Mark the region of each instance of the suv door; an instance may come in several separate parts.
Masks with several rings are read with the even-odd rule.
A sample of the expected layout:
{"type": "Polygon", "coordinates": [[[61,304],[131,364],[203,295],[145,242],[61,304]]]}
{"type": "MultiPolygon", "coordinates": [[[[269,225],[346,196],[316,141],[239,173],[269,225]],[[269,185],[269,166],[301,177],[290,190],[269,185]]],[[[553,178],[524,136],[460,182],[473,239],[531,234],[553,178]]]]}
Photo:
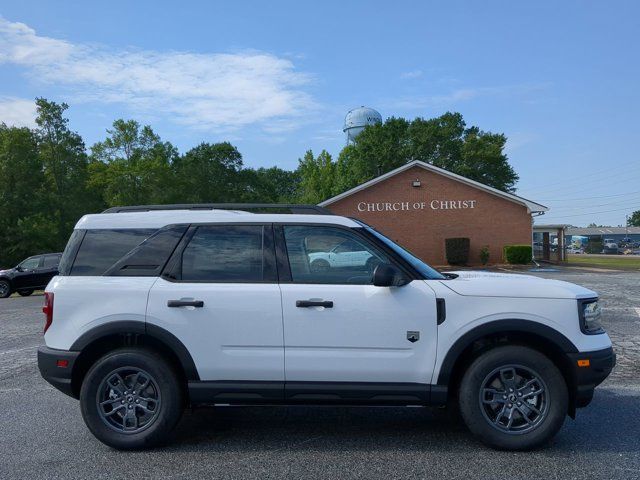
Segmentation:
{"type": "Polygon", "coordinates": [[[279,382],[272,386],[276,396],[281,396],[284,377],[283,327],[280,292],[277,281],[272,225],[215,224],[192,226],[176,249],[163,274],[152,287],[149,296],[146,322],[157,325],[172,333],[185,345],[194,360],[201,381],[219,382],[220,389],[238,389],[231,381],[279,382]]]}
{"type": "Polygon", "coordinates": [[[18,271],[16,267],[15,275],[13,279],[13,289],[25,289],[40,286],[38,282],[38,274],[42,261],[42,256],[36,256],[30,257],[21,262],[18,266],[22,270],[18,271]]]}
{"type": "Polygon", "coordinates": [[[58,274],[58,268],[61,256],[60,254],[52,254],[43,256],[43,260],[40,267],[38,269],[38,279],[37,279],[39,287],[45,287],[54,276],[58,274]]]}
{"type": "Polygon", "coordinates": [[[331,398],[353,395],[349,392],[335,393],[337,382],[358,383],[357,388],[395,392],[413,390],[427,394],[435,361],[437,325],[436,301],[434,291],[423,280],[415,280],[398,287],[377,287],[372,284],[372,257],[376,263],[395,263],[384,250],[353,229],[335,226],[283,225],[277,232],[285,337],[286,393],[292,400],[327,395],[331,398]],[[330,253],[338,245],[342,245],[341,250],[350,246],[361,261],[349,262],[348,266],[333,265],[324,269],[314,269],[311,265],[313,259],[330,253]],[[310,384],[295,384],[295,382],[314,382],[310,384]]]}

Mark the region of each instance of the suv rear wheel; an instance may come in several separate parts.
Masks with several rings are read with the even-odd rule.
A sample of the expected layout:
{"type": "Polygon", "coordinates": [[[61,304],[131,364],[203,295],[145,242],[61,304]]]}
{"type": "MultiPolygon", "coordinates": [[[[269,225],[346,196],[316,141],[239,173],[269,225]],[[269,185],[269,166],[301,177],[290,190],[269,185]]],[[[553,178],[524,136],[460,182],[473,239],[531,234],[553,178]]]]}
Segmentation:
{"type": "Polygon", "coordinates": [[[123,348],[109,353],[97,361],[88,372],[83,381],[80,394],[80,403],[82,415],[87,426],[98,439],[109,446],[119,449],[134,449],[150,447],[165,441],[180,419],[183,409],[183,390],[176,373],[161,356],[150,350],[131,348],[123,348]]]}
{"type": "Polygon", "coordinates": [[[509,450],[523,450],[535,448],[549,441],[560,429],[567,414],[568,404],[568,392],[564,377],[552,361],[537,351],[523,346],[506,346],[493,349],[481,355],[469,366],[462,379],[459,392],[459,402],[461,414],[470,431],[487,445],[495,448],[509,450]]]}

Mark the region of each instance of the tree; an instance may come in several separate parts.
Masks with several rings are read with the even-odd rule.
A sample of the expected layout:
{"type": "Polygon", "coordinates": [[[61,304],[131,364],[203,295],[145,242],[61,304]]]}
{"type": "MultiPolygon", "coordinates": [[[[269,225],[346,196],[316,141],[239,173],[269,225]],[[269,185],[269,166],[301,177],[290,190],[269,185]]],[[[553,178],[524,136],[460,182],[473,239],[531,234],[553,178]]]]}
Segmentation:
{"type": "Polygon", "coordinates": [[[91,178],[90,186],[102,193],[104,203],[109,206],[166,203],[172,195],[172,164],[177,156],[177,151],[171,143],[161,141],[160,137],[154,133],[150,126],[141,127],[137,121],[120,119],[113,122],[113,128],[107,130],[108,136],[105,140],[92,146],[92,161],[90,166],[91,178]]]}
{"type": "Polygon", "coordinates": [[[295,203],[298,195],[300,180],[299,172],[283,170],[278,167],[252,169],[246,168],[239,171],[240,183],[244,186],[239,201],[244,202],[273,203],[295,203]]]}
{"type": "Polygon", "coordinates": [[[60,104],[41,98],[36,98],[36,124],[35,135],[38,147],[38,153],[44,172],[43,184],[46,195],[46,206],[42,212],[43,216],[54,223],[55,228],[52,226],[48,236],[58,249],[63,246],[77,221],[84,214],[99,209],[101,202],[93,196],[87,187],[88,177],[88,161],[83,140],[77,133],[71,131],[68,126],[68,119],[63,115],[69,106],[64,103],[60,104]]]}
{"type": "Polygon", "coordinates": [[[13,266],[25,257],[35,253],[43,252],[47,246],[53,247],[50,229],[57,230],[57,225],[51,225],[51,218],[42,214],[47,208],[44,185],[44,171],[42,160],[38,154],[37,140],[34,132],[27,128],[8,127],[0,123],[0,266],[13,266]]]}
{"type": "Polygon", "coordinates": [[[227,142],[213,144],[202,143],[187,152],[175,161],[174,170],[176,178],[176,189],[174,195],[174,201],[181,203],[202,203],[233,202],[242,197],[244,188],[240,181],[240,172],[243,166],[242,157],[236,147],[227,142]]]}
{"type": "Polygon", "coordinates": [[[638,211],[633,212],[629,218],[628,219],[628,226],[633,226],[640,227],[640,210],[636,210],[638,211]]]}
{"type": "Polygon", "coordinates": [[[431,119],[416,118],[412,122],[401,118],[390,118],[383,123],[366,127],[357,137],[355,143],[344,148],[340,154],[336,168],[338,174],[335,189],[341,191],[346,190],[414,160],[420,160],[502,190],[514,192],[518,176],[510,165],[504,151],[506,137],[501,134],[494,134],[482,131],[477,127],[467,127],[460,113],[446,113],[439,117],[431,119]]]}
{"type": "Polygon", "coordinates": [[[300,180],[300,193],[297,199],[303,203],[311,203],[315,204],[332,196],[335,191],[334,183],[336,179],[336,165],[332,160],[331,156],[325,149],[315,158],[312,151],[308,150],[303,158],[299,160],[299,166],[297,170],[300,180]]]}

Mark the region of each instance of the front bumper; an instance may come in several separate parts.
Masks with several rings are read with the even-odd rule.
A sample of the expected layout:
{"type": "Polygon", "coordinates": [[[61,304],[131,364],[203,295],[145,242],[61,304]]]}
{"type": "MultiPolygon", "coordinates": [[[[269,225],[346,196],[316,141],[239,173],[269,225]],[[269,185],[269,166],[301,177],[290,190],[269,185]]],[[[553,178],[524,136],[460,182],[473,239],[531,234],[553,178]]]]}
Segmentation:
{"type": "Polygon", "coordinates": [[[575,404],[576,408],[581,408],[586,406],[591,402],[595,387],[604,381],[611,372],[616,363],[616,357],[612,347],[596,351],[577,353],[570,353],[568,356],[573,366],[573,372],[575,381],[576,391],[575,404]]]}
{"type": "Polygon", "coordinates": [[[73,367],[80,353],[79,352],[53,349],[45,346],[38,347],[38,367],[43,378],[54,387],[67,395],[77,398],[77,394],[73,392],[72,383],[72,377],[73,367]]]}

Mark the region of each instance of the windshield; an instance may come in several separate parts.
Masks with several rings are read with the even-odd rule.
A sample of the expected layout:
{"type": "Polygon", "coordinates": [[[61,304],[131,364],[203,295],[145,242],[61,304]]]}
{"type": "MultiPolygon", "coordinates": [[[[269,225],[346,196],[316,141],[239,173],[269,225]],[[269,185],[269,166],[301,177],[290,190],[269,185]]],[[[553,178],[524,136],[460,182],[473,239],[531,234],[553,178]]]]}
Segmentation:
{"type": "Polygon", "coordinates": [[[365,229],[382,241],[396,253],[409,263],[427,279],[435,279],[444,280],[448,278],[446,277],[435,269],[431,267],[405,249],[400,246],[371,227],[365,225],[365,229]]]}

